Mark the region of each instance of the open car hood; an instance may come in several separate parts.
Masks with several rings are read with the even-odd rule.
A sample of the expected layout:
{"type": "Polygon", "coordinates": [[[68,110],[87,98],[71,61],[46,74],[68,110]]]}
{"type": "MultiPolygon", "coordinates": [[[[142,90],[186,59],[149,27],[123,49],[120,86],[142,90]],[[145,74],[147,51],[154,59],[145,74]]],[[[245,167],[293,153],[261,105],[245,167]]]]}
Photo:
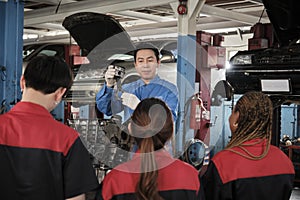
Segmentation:
{"type": "Polygon", "coordinates": [[[83,56],[87,56],[91,63],[101,63],[105,62],[110,57],[115,54],[119,54],[131,52],[134,48],[134,46],[130,39],[128,34],[120,24],[120,23],[110,16],[98,13],[88,12],[81,12],[69,16],[65,18],[62,24],[69,32],[70,34],[81,48],[83,56]]]}
{"type": "Polygon", "coordinates": [[[298,0],[262,0],[269,18],[272,24],[277,38],[280,45],[281,46],[287,46],[300,39],[300,1],[298,0]]]}
{"type": "Polygon", "coordinates": [[[78,102],[94,102],[96,92],[104,85],[104,73],[107,67],[111,64],[117,64],[121,66],[122,63],[128,64],[128,60],[133,59],[131,54],[135,47],[133,43],[132,43],[128,34],[120,24],[119,22],[112,17],[103,14],[90,12],[81,12],[69,16],[65,18],[62,24],[74,39],[80,47],[81,51],[81,55],[84,59],[84,62],[75,62],[75,58],[77,55],[74,58],[74,63],[73,72],[75,76],[73,85],[64,99],[65,101],[78,102]]]}

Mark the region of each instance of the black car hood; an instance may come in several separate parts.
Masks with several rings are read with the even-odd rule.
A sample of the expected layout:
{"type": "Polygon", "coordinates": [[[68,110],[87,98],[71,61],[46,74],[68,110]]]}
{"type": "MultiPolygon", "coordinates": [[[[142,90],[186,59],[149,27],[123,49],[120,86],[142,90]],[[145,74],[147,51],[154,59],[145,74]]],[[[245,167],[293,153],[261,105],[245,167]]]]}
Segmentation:
{"type": "Polygon", "coordinates": [[[91,63],[104,62],[111,56],[115,54],[119,54],[131,52],[134,48],[134,46],[130,39],[128,34],[120,24],[117,20],[110,16],[98,13],[88,12],[81,12],[69,16],[65,18],[62,24],[69,32],[74,39],[80,47],[83,52],[83,55],[88,57],[91,63]]]}
{"type": "Polygon", "coordinates": [[[300,38],[300,1],[298,0],[262,0],[269,18],[272,24],[277,38],[279,42],[280,46],[287,46],[296,41],[300,38]]]}

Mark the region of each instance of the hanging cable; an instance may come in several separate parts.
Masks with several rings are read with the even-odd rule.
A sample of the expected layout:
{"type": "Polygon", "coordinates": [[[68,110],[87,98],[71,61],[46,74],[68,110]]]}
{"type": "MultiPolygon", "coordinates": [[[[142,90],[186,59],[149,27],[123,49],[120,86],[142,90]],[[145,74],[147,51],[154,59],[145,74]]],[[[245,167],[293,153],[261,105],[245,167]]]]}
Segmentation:
{"type": "Polygon", "coordinates": [[[265,8],[264,8],[260,16],[258,23],[260,23],[261,20],[265,10],[265,8]]]}
{"type": "Polygon", "coordinates": [[[7,106],[6,105],[6,100],[5,99],[1,102],[0,109],[0,114],[3,114],[7,112],[8,110],[7,106]]]}
{"type": "Polygon", "coordinates": [[[56,8],[55,13],[56,15],[58,11],[61,4],[62,0],[60,0],[56,8]]]}
{"type": "Polygon", "coordinates": [[[7,76],[6,71],[6,67],[4,66],[0,66],[1,80],[4,81],[5,81],[7,76]]]}

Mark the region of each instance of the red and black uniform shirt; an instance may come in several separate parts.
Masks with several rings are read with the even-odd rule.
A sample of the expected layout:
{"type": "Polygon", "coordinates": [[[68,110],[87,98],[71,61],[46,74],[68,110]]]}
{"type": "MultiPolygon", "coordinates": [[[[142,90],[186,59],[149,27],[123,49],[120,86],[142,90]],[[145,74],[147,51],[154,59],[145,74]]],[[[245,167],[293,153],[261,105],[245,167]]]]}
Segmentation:
{"type": "MultiPolygon", "coordinates": [[[[289,200],[293,187],[294,173],[294,168],[292,163],[288,157],[278,148],[274,146],[270,146],[269,152],[263,159],[255,160],[248,159],[236,153],[226,150],[224,150],[218,153],[212,158],[207,171],[203,178],[202,186],[204,187],[205,195],[207,200],[289,200]]],[[[260,155],[265,147],[266,141],[250,146],[244,146],[248,151],[255,155],[260,155]]],[[[246,153],[239,148],[235,147],[232,149],[244,154],[246,153]]],[[[256,139],[246,143],[255,143],[256,139]]]]}
{"type": "MultiPolygon", "coordinates": [[[[199,174],[197,170],[190,165],[179,160],[171,158],[171,156],[165,151],[155,152],[155,158],[159,168],[158,172],[157,187],[158,185],[159,194],[166,200],[170,199],[175,200],[194,199],[203,200],[203,190],[201,190],[200,185],[199,174]]],[[[140,173],[140,157],[138,151],[134,156],[132,160],[126,163],[122,164],[118,166],[106,175],[101,185],[98,195],[99,195],[97,199],[104,200],[112,199],[115,200],[132,200],[136,199],[135,192],[137,183],[139,179],[140,173]]]]}
{"type": "Polygon", "coordinates": [[[77,132],[71,128],[55,120],[45,108],[39,105],[27,102],[19,102],[7,113],[0,116],[0,200],[7,200],[17,199],[28,200],[61,200],[75,196],[92,190],[98,187],[98,182],[88,153],[81,141],[77,132]]]}

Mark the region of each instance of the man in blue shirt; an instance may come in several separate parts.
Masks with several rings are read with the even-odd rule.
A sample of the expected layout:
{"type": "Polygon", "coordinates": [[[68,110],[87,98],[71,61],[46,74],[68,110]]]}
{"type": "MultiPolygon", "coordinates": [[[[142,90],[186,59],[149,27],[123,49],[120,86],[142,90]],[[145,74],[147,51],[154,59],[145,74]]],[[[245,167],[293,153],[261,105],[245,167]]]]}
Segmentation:
{"type": "Polygon", "coordinates": [[[119,98],[114,95],[114,90],[113,88],[116,83],[114,66],[109,66],[105,74],[106,83],[101,89],[96,96],[96,101],[98,110],[108,116],[119,113],[124,109],[124,117],[123,121],[127,121],[130,117],[140,100],[151,97],[155,97],[160,99],[164,101],[169,107],[172,112],[174,121],[175,123],[177,118],[178,102],[178,91],[177,87],[173,84],[167,81],[162,79],[157,75],[157,71],[160,65],[159,53],[158,49],[153,46],[149,44],[146,44],[137,48],[134,52],[134,63],[136,71],[140,75],[140,79],[131,83],[125,84],[122,87],[122,94],[119,98]]]}

